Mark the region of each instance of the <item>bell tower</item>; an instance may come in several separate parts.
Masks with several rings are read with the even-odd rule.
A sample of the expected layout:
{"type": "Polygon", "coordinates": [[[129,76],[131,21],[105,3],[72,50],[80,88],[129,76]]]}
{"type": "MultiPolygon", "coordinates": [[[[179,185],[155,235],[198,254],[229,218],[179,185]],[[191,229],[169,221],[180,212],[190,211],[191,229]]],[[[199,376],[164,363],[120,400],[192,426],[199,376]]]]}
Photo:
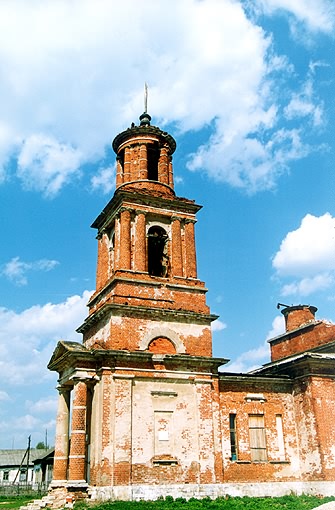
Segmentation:
{"type": "Polygon", "coordinates": [[[210,315],[205,299],[206,290],[204,284],[197,277],[195,238],[196,213],[201,209],[194,201],[176,196],[174,190],[172,156],[176,148],[176,143],[172,136],[151,124],[151,116],[143,112],[138,126],[133,125],[115,137],[113,145],[117,161],[116,190],[112,199],[91,226],[97,230],[98,252],[96,290],[89,303],[89,316],[78,330],[84,334],[84,344],[87,348],[124,349],[131,351],[144,350],[206,356],[212,356],[212,346],[210,322],[217,317],[210,315]]]}
{"type": "Polygon", "coordinates": [[[83,343],[60,341],[47,367],[59,373],[59,398],[56,431],[53,487],[72,492],[90,490],[93,498],[107,497],[131,499],[132,487],[155,486],[180,483],[209,484],[223,481],[218,404],[219,384],[218,367],[226,363],[226,359],[212,357],[211,322],[218,317],[211,315],[206,302],[206,288],[197,276],[194,224],[200,207],[192,200],[175,196],[172,157],[177,145],[172,136],[151,124],[149,114],[143,113],[139,123],[117,135],[112,144],[117,158],[116,189],[113,197],[91,226],[97,230],[98,250],[96,289],[88,304],[89,315],[77,331],[83,334],[83,343]]]}

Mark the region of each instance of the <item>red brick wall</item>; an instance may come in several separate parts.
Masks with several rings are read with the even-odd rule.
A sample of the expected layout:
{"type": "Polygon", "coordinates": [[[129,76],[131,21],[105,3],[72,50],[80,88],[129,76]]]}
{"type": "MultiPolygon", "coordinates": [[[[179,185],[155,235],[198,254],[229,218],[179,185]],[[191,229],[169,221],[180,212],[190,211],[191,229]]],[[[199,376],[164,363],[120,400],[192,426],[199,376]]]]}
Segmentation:
{"type": "Polygon", "coordinates": [[[271,342],[271,360],[276,361],[283,358],[309,350],[318,346],[326,344],[335,341],[335,325],[323,322],[318,322],[309,326],[308,326],[300,331],[289,333],[285,336],[271,342]]]}
{"type": "Polygon", "coordinates": [[[243,378],[228,381],[224,376],[220,379],[220,408],[222,435],[224,482],[257,482],[274,480],[281,481],[299,479],[297,438],[294,411],[294,405],[290,389],[284,384],[279,382],[265,383],[260,380],[251,380],[243,382],[243,378]],[[249,430],[249,415],[263,415],[265,425],[267,460],[263,462],[252,461],[251,456],[249,430]],[[237,454],[237,461],[231,460],[229,420],[229,414],[236,414],[237,454]],[[281,460],[279,455],[276,422],[276,415],[282,416],[283,424],[285,452],[285,461],[281,460]]]}

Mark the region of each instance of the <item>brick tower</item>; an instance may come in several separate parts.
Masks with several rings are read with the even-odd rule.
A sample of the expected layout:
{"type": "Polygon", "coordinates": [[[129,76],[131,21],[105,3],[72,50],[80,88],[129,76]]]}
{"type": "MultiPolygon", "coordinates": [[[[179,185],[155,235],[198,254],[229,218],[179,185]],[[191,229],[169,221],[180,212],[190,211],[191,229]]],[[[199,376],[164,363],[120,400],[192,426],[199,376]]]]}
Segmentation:
{"type": "Polygon", "coordinates": [[[218,367],[228,360],[212,358],[211,322],[217,317],[210,314],[205,298],[207,288],[197,277],[194,225],[200,206],[190,199],[177,197],[174,191],[172,157],[176,147],[175,141],[169,134],[150,124],[150,115],[143,113],[138,126],[133,125],[115,137],[113,145],[117,160],[116,189],[113,197],[91,226],[97,230],[98,252],[96,290],[89,302],[89,315],[77,331],[83,334],[83,343],[59,341],[48,367],[59,372],[59,404],[57,418],[53,485],[75,490],[89,490],[97,497],[130,497],[129,491],[144,484],[208,484],[222,481],[222,470],[218,407],[218,367]]]}

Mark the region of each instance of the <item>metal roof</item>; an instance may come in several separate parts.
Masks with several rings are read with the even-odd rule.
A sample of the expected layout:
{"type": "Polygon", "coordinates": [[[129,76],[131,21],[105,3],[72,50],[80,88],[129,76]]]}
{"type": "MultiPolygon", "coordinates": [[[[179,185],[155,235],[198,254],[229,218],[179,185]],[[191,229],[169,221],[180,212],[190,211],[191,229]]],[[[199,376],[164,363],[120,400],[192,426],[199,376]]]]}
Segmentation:
{"type": "MultiPolygon", "coordinates": [[[[25,454],[26,449],[8,449],[6,450],[0,450],[0,468],[9,467],[19,467],[25,454]]],[[[29,466],[33,466],[33,461],[42,457],[47,451],[43,449],[31,448],[29,455],[29,466]]],[[[26,455],[23,465],[27,465],[27,457],[26,455]]]]}

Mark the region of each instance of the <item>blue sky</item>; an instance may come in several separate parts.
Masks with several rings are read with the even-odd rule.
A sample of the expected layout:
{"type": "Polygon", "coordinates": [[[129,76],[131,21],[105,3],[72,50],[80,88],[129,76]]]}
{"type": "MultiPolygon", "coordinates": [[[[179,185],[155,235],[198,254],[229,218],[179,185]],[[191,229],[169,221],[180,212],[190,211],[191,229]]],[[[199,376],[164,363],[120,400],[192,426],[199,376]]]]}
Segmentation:
{"type": "Polygon", "coordinates": [[[3,0],[0,7],[0,196],[2,244],[0,263],[0,448],[25,447],[29,433],[34,445],[47,435],[53,443],[57,396],[55,375],[45,368],[58,339],[82,341],[75,330],[85,318],[87,300],[95,285],[96,239],[90,225],[113,194],[115,173],[112,138],[138,119],[143,110],[144,81],[149,84],[149,111],[152,123],[171,133],[178,142],[174,160],[176,194],[193,199],[204,206],[198,215],[196,231],[199,277],[207,283],[210,309],[221,317],[213,326],[214,355],[232,359],[228,370],[243,372],[270,360],[267,339],[283,332],[283,322],[276,303],[317,305],[317,317],[335,321],[334,93],[334,3],[330,0],[174,0],[164,1],[66,0],[3,0]]]}

